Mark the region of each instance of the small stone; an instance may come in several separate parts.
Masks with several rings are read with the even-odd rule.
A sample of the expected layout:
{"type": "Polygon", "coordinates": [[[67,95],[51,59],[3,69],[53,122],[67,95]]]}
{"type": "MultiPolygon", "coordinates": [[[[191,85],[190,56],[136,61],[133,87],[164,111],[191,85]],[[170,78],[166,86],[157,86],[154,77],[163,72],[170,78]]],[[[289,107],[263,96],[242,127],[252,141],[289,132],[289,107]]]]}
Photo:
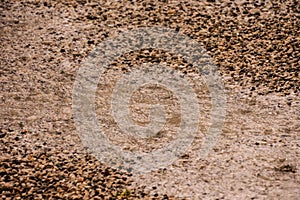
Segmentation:
{"type": "Polygon", "coordinates": [[[6,132],[2,132],[1,130],[0,134],[0,138],[4,138],[6,136],[6,132]]]}
{"type": "Polygon", "coordinates": [[[79,182],[83,182],[84,180],[84,178],[80,177],[78,177],[77,181],[79,182]]]}

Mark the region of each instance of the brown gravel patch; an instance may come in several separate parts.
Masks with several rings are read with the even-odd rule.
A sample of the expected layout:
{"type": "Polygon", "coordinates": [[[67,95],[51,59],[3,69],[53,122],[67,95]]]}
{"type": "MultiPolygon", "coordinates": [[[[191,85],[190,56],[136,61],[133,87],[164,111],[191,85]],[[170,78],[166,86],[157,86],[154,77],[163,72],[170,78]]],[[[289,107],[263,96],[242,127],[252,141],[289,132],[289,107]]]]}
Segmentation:
{"type": "MultiPolygon", "coordinates": [[[[186,196],[190,199],[296,199],[300,196],[299,151],[300,72],[299,67],[300,49],[300,5],[297,0],[279,1],[231,1],[227,0],[185,1],[101,1],[46,1],[32,0],[12,1],[2,0],[0,6],[0,40],[1,44],[0,73],[0,128],[0,183],[1,199],[115,199],[119,198],[144,199],[166,199],[172,196],[186,196]],[[115,35],[120,31],[144,26],[162,26],[174,29],[189,36],[199,43],[208,51],[221,74],[227,91],[228,107],[226,122],[219,142],[209,156],[202,160],[194,160],[199,144],[195,143],[188,153],[167,169],[135,177],[130,174],[114,170],[93,158],[81,144],[73,121],[71,108],[73,83],[80,65],[91,51],[106,38],[115,35]]],[[[122,74],[129,68],[144,62],[160,62],[164,60],[174,68],[193,77],[194,72],[187,70],[187,64],[180,57],[155,50],[153,54],[143,51],[124,56],[111,66],[118,67],[122,74]]],[[[200,84],[197,97],[204,102],[209,99],[204,86],[200,84]]],[[[161,144],[156,141],[150,141],[144,149],[158,148],[161,144]]],[[[204,114],[202,120],[205,121],[210,108],[208,104],[203,103],[204,114]]],[[[175,102],[170,102],[170,109],[177,106],[175,102]]],[[[113,82],[108,73],[106,82],[113,82]]],[[[197,84],[201,83],[200,78],[195,78],[197,84]]],[[[203,123],[202,134],[206,127],[203,123]]],[[[106,101],[100,98],[98,103],[106,101]]],[[[163,143],[171,138],[164,138],[163,143]]]]}

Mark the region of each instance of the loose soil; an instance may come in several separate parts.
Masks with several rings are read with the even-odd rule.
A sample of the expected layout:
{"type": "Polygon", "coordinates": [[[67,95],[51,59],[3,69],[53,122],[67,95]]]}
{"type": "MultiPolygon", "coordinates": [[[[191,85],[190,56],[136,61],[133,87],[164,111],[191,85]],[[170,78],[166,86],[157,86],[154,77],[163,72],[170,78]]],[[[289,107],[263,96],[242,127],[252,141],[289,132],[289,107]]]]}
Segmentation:
{"type": "Polygon", "coordinates": [[[2,0],[0,6],[0,39],[1,43],[0,74],[0,106],[0,198],[5,199],[295,199],[299,199],[300,193],[300,49],[300,2],[295,0],[279,1],[214,0],[198,1],[167,1],[160,0],[148,1],[104,1],[70,0],[66,1],[28,0],[13,1],[2,0]],[[167,168],[139,175],[114,169],[96,159],[82,144],[72,116],[72,91],[77,72],[87,57],[102,41],[125,30],[149,26],[167,27],[178,31],[194,39],[206,49],[220,72],[226,89],[227,109],[225,123],[217,143],[207,157],[197,157],[207,130],[211,106],[209,92],[200,74],[179,56],[155,49],[129,53],[117,59],[99,82],[97,91],[96,110],[101,125],[113,143],[127,150],[148,152],[160,148],[172,140],[177,129],[180,116],[178,102],[171,92],[164,88],[153,86],[145,87],[135,93],[132,99],[133,120],[138,124],[147,123],[149,112],[148,108],[138,107],[143,103],[153,103],[160,102],[166,106],[169,115],[167,126],[158,136],[145,140],[132,138],[121,132],[110,114],[110,96],[117,80],[126,72],[144,63],[153,63],[162,62],[184,74],[194,87],[201,109],[199,124],[199,134],[185,154],[167,168]]]}

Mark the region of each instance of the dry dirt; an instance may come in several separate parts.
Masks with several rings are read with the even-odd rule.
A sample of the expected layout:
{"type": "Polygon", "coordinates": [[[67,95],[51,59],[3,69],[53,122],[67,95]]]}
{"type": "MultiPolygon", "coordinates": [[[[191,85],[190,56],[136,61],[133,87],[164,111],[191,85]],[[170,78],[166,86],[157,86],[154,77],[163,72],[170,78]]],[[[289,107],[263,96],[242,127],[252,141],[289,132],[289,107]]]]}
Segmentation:
{"type": "Polygon", "coordinates": [[[1,42],[0,75],[1,88],[0,99],[0,194],[1,199],[165,199],[299,199],[300,193],[300,51],[300,4],[298,0],[277,1],[213,0],[199,1],[118,1],[49,1],[29,0],[13,1],[1,0],[0,9],[0,38],[1,42]],[[200,74],[195,72],[180,56],[157,50],[143,50],[126,54],[111,64],[111,68],[99,82],[96,103],[98,118],[109,138],[116,144],[127,150],[148,152],[161,147],[174,138],[174,132],[178,126],[180,116],[177,99],[164,88],[153,86],[146,87],[135,93],[132,99],[133,120],[138,124],[148,123],[149,110],[138,107],[138,103],[161,103],[166,106],[169,116],[166,128],[159,135],[147,140],[136,139],[128,137],[119,130],[110,113],[109,99],[116,81],[126,72],[142,63],[156,63],[163,62],[186,75],[187,79],[193,84],[201,109],[199,135],[187,152],[171,165],[164,169],[145,174],[137,175],[113,169],[93,157],[81,143],[72,115],[72,90],[78,69],[91,51],[107,38],[116,35],[119,31],[148,26],[168,27],[187,35],[203,46],[209,53],[214,63],[218,67],[225,85],[227,101],[227,112],[225,122],[217,144],[206,158],[196,157],[207,129],[209,114],[211,107],[209,94],[200,74]]]}

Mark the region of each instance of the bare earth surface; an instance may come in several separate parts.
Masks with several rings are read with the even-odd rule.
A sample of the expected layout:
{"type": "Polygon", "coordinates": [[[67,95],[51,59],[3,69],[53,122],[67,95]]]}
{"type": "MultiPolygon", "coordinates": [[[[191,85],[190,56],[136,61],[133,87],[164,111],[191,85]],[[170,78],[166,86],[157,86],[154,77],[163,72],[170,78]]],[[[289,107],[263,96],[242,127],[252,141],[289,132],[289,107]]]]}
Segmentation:
{"type": "Polygon", "coordinates": [[[300,193],[300,19],[300,4],[297,0],[279,1],[231,1],[227,0],[185,1],[112,1],[104,2],[79,0],[75,1],[42,1],[34,0],[10,1],[2,0],[0,6],[0,39],[1,45],[0,76],[0,199],[294,199],[299,199],[300,193]],[[149,122],[149,110],[140,105],[160,103],[165,105],[169,117],[165,127],[159,134],[146,140],[133,138],[121,132],[110,113],[110,98],[115,84],[123,74],[144,63],[163,63],[184,74],[186,78],[194,87],[201,110],[198,135],[187,152],[171,165],[163,169],[138,175],[116,170],[101,162],[91,155],[82,144],[72,116],[72,97],[73,85],[78,71],[88,54],[104,40],[128,29],[153,26],[171,28],[189,36],[203,46],[209,53],[215,65],[217,65],[226,89],[227,107],[226,119],[220,136],[216,145],[207,157],[197,157],[207,130],[211,106],[209,92],[200,74],[179,56],[158,50],[148,49],[129,53],[118,58],[99,81],[96,102],[96,111],[100,123],[111,141],[125,150],[148,152],[162,147],[174,139],[180,118],[178,101],[172,93],[164,88],[152,85],[140,89],[132,97],[132,118],[138,124],[142,125],[149,122]]]}

